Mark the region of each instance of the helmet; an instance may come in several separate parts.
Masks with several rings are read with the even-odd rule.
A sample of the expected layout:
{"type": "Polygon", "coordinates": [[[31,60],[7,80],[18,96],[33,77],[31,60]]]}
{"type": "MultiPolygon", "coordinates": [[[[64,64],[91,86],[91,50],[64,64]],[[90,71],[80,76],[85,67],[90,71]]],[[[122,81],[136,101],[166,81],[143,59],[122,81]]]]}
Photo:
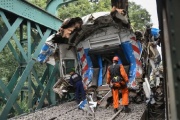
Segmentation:
{"type": "Polygon", "coordinates": [[[113,56],[113,61],[118,61],[119,59],[116,55],[114,58],[113,56]]]}

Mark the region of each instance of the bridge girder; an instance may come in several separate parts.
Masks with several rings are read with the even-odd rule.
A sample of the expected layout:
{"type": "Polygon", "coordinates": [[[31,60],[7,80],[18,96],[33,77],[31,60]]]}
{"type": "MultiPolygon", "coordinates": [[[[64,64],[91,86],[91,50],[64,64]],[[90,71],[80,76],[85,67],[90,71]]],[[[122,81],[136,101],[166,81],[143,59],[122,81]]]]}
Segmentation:
{"type": "Polygon", "coordinates": [[[64,4],[71,3],[69,2],[78,1],[76,0],[50,0],[47,6],[46,7],[46,11],[56,16],[57,16],[57,11],[60,6],[64,4]]]}
{"type": "Polygon", "coordinates": [[[49,13],[44,10],[40,9],[39,7],[35,6],[34,5],[30,3],[25,0],[0,0],[0,8],[3,10],[7,11],[11,13],[14,13],[16,15],[29,20],[44,26],[53,30],[58,30],[58,29],[62,23],[62,20],[61,20],[55,16],[49,13]]]}
{"type": "Polygon", "coordinates": [[[59,75],[58,68],[58,63],[54,66],[47,65],[44,70],[41,77],[36,65],[39,64],[35,60],[40,52],[42,46],[49,35],[53,33],[59,28],[62,23],[60,19],[53,15],[31,4],[26,1],[18,0],[0,0],[0,20],[3,25],[0,26],[0,54],[2,54],[4,49],[8,48],[12,55],[11,57],[17,62],[17,68],[13,70],[14,69],[9,69],[9,71],[13,71],[14,73],[8,81],[8,83],[4,83],[2,79],[5,76],[0,76],[0,98],[3,98],[3,105],[1,109],[0,118],[1,120],[7,119],[10,112],[14,111],[21,115],[24,112],[22,106],[22,91],[24,91],[24,87],[26,83],[28,98],[26,102],[29,109],[33,109],[32,108],[35,98],[39,98],[39,102],[35,109],[39,109],[43,106],[45,99],[51,104],[56,104],[56,97],[55,93],[51,89],[54,84],[57,77],[55,74],[59,75]]]}

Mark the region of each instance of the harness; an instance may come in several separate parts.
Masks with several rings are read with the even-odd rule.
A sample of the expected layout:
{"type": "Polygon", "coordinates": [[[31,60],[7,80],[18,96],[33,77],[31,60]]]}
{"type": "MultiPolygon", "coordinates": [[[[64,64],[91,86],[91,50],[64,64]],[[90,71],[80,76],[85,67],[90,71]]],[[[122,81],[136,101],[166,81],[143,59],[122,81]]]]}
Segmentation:
{"type": "Polygon", "coordinates": [[[116,64],[117,65],[111,65],[110,68],[111,82],[114,83],[119,82],[123,80],[122,76],[120,72],[120,65],[116,64]]]}

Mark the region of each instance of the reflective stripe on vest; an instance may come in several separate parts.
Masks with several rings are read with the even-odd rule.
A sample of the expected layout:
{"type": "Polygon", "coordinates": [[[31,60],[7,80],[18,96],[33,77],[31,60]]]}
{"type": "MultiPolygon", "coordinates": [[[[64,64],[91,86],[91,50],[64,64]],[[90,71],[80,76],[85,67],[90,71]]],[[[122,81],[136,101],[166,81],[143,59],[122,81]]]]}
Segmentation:
{"type": "Polygon", "coordinates": [[[74,83],[78,81],[82,80],[80,75],[76,73],[73,75],[72,76],[72,80],[74,83]]]}

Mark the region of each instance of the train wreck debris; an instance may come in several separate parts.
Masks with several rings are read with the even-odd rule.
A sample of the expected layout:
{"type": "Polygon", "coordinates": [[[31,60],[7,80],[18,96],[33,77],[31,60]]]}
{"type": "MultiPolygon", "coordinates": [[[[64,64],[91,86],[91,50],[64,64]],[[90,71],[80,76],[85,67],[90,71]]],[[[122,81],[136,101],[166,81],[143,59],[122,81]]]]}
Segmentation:
{"type": "MultiPolygon", "coordinates": [[[[120,0],[118,1],[112,0],[112,8],[111,12],[99,12],[90,14],[82,17],[83,22],[82,29],[75,33],[71,34],[69,42],[58,45],[59,51],[59,69],[61,78],[57,80],[57,81],[53,87],[53,91],[58,94],[61,100],[67,98],[68,100],[73,102],[67,102],[58,106],[31,114],[25,117],[23,116],[20,118],[27,119],[39,119],[40,117],[38,113],[42,113],[43,116],[47,116],[43,119],[59,119],[63,120],[68,119],[74,120],[79,119],[87,120],[86,119],[102,120],[107,119],[111,120],[116,119],[142,119],[143,113],[144,115],[147,108],[148,114],[151,118],[165,118],[164,113],[165,107],[164,103],[163,78],[162,76],[163,72],[163,68],[161,62],[161,56],[157,48],[160,40],[159,29],[147,25],[145,33],[138,31],[134,31],[130,28],[130,24],[127,11],[128,0],[120,0]],[[78,92],[82,90],[83,86],[87,97],[75,103],[74,100],[77,100],[77,90],[79,86],[72,86],[71,82],[72,78],[71,72],[72,67],[78,79],[74,79],[74,84],[81,80],[81,87],[78,92]],[[120,87],[110,85],[116,77],[118,79],[114,80],[120,87]],[[109,78],[109,83],[106,76],[113,76],[109,78]],[[115,100],[114,96],[119,96],[115,100]],[[130,111],[126,111],[126,107],[130,111]],[[76,95],[72,94],[69,93],[75,93],[76,95]]],[[[78,95],[83,96],[84,92],[78,95]]]]}
{"type": "MultiPolygon", "coordinates": [[[[86,94],[92,97],[87,99],[88,104],[92,102],[96,101],[99,108],[107,108],[112,105],[112,95],[110,90],[106,84],[106,80],[107,70],[108,66],[112,63],[111,61],[114,55],[116,55],[120,58],[120,62],[124,65],[125,69],[128,74],[129,80],[130,81],[128,85],[129,91],[129,102],[139,104],[146,102],[147,105],[151,107],[151,110],[158,110],[157,108],[163,109],[164,101],[162,96],[163,94],[163,88],[162,84],[163,80],[162,75],[163,69],[160,64],[161,60],[160,54],[157,49],[157,47],[159,40],[159,30],[152,28],[148,26],[146,31],[143,36],[142,32],[138,31],[134,33],[129,29],[118,24],[119,23],[114,22],[109,12],[104,13],[94,13],[86,16],[82,18],[84,23],[82,29],[77,37],[71,37],[70,42],[74,40],[74,43],[69,43],[76,45],[67,51],[75,57],[65,55],[61,52],[61,59],[68,60],[73,58],[74,62],[72,67],[75,67],[77,72],[82,75],[85,89],[86,89],[86,94]],[[64,59],[62,56],[65,56],[64,59]]],[[[65,45],[59,45],[60,51],[65,50],[65,45]]],[[[69,73],[66,71],[62,71],[63,75],[65,76],[69,75],[63,73],[69,73]]],[[[58,93],[62,96],[63,90],[62,88],[58,93]]],[[[66,82],[62,80],[62,87],[66,82]]],[[[68,91],[66,86],[64,91],[68,91]]],[[[96,108],[92,110],[96,113],[96,108]]],[[[67,70],[64,67],[63,70],[67,70]]],[[[61,63],[63,64],[63,60],[61,63]]]]}

